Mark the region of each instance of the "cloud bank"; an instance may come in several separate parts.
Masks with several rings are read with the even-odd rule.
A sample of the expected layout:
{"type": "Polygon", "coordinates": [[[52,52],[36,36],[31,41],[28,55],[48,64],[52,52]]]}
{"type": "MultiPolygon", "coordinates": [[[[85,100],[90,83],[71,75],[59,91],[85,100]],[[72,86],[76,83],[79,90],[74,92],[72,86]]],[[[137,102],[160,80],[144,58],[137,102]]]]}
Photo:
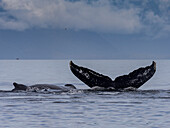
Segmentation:
{"type": "Polygon", "coordinates": [[[145,32],[148,33],[165,33],[170,32],[170,0],[159,0],[155,1],[143,0],[125,0],[127,1],[121,0],[91,0],[90,2],[87,0],[78,0],[74,1],[66,0],[1,0],[0,5],[0,29],[24,30],[34,28],[54,28],[64,29],[66,28],[76,30],[86,30],[99,32],[120,33],[124,34],[145,32]]]}

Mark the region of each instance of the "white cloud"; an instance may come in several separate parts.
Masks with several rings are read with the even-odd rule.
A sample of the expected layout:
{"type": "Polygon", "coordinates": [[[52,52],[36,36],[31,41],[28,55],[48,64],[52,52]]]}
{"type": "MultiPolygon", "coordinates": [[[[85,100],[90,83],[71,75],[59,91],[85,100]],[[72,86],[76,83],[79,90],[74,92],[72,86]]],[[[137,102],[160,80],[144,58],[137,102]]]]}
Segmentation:
{"type": "Polygon", "coordinates": [[[1,13],[0,16],[0,29],[6,29],[19,30],[23,30],[28,28],[28,25],[20,21],[15,21],[15,20],[10,18],[9,20],[9,17],[5,14],[7,13],[1,13]]]}
{"type": "Polygon", "coordinates": [[[24,22],[20,22],[16,21],[18,22],[14,21],[10,20],[10,21],[0,18],[0,27],[1,29],[5,29],[18,30],[20,31],[21,30],[27,29],[28,28],[27,24],[22,23],[24,22]]]}
{"type": "MultiPolygon", "coordinates": [[[[152,25],[158,25],[161,30],[168,30],[162,27],[166,26],[170,24],[168,19],[166,17],[169,6],[170,0],[159,0],[159,10],[164,13],[160,15],[155,14],[152,10],[147,12],[142,7],[136,6],[129,2],[139,2],[138,0],[134,1],[135,0],[130,0],[123,3],[125,5],[121,7],[117,7],[117,5],[111,4],[109,0],[102,0],[94,1],[89,4],[84,0],[73,2],[62,0],[2,0],[0,6],[5,10],[7,15],[14,17],[14,19],[1,17],[0,22],[1,23],[0,28],[7,29],[11,29],[22,30],[34,27],[41,28],[68,28],[76,30],[80,30],[82,29],[100,32],[128,33],[134,33],[142,31],[147,27],[152,29],[152,25]],[[141,13],[145,12],[144,14],[141,13]]],[[[146,6],[147,1],[143,1],[142,5],[146,6]]],[[[118,0],[114,2],[120,3],[118,0]]]]}
{"type": "MultiPolygon", "coordinates": [[[[21,28],[18,29],[24,29],[23,24],[27,24],[27,26],[32,27],[40,27],[47,28],[45,27],[59,28],[63,28],[67,27],[71,29],[77,29],[75,30],[84,29],[96,31],[113,32],[121,32],[132,33],[140,29],[141,25],[138,15],[138,11],[135,9],[119,9],[110,5],[109,2],[105,2],[101,0],[92,4],[88,4],[88,3],[82,1],[76,2],[72,2],[61,0],[11,0],[2,0],[1,6],[6,10],[8,14],[16,18],[16,20],[11,20],[10,23],[13,22],[15,23],[10,27],[14,28],[14,25],[17,29],[21,23],[21,28]],[[18,24],[16,23],[19,22],[18,24]]],[[[6,28],[9,30],[10,26],[6,28]]],[[[4,27],[5,29],[5,25],[4,23],[4,27]]]]}
{"type": "Polygon", "coordinates": [[[149,5],[152,3],[148,3],[149,1],[146,2],[144,6],[147,8],[143,15],[144,15],[142,21],[145,26],[144,28],[146,33],[149,35],[154,36],[154,38],[157,38],[165,36],[169,36],[170,30],[170,9],[169,11],[170,7],[170,0],[157,0],[159,1],[154,1],[155,3],[151,6],[153,6],[151,9],[150,5],[148,8],[147,4],[149,5]]]}

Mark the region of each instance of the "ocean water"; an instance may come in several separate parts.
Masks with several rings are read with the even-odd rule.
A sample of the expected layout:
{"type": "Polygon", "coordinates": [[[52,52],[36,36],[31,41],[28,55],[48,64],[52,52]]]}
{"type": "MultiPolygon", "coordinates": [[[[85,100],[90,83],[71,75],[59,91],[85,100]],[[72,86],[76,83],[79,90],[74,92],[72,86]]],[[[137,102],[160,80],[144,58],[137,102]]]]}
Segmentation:
{"type": "MultiPolygon", "coordinates": [[[[27,128],[37,127],[44,128],[48,127],[53,128],[104,128],[111,128],[115,127],[124,128],[158,128],[162,127],[167,128],[170,126],[170,60],[155,60],[157,64],[157,70],[154,76],[140,88],[136,91],[113,92],[97,91],[85,91],[89,88],[72,74],[69,68],[69,60],[0,60],[0,90],[9,90],[13,89],[12,83],[15,82],[22,83],[28,85],[44,83],[51,84],[55,84],[61,86],[68,83],[74,84],[79,89],[74,91],[64,92],[6,92],[0,91],[0,127],[5,128],[18,128],[22,127],[27,128]]],[[[106,75],[114,79],[115,77],[126,74],[140,67],[143,67],[151,64],[153,60],[74,60],[76,64],[84,66],[106,75]]]]}

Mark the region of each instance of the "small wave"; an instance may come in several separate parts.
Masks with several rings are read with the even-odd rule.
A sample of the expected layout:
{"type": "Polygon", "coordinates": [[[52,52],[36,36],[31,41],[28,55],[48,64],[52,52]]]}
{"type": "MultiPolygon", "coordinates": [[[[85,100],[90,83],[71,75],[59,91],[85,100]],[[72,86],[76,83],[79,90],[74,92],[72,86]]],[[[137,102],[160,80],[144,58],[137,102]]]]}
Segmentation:
{"type": "Polygon", "coordinates": [[[55,101],[51,103],[60,103],[58,104],[63,103],[65,103],[63,104],[68,103],[72,103],[68,101],[55,101]]]}

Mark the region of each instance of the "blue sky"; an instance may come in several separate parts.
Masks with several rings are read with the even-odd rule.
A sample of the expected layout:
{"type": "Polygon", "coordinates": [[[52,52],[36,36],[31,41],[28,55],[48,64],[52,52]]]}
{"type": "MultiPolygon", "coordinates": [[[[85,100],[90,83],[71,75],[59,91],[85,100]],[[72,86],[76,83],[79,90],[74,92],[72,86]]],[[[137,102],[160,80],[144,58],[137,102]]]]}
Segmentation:
{"type": "Polygon", "coordinates": [[[0,59],[13,59],[17,58],[26,59],[170,59],[170,0],[0,0],[0,59]]]}

